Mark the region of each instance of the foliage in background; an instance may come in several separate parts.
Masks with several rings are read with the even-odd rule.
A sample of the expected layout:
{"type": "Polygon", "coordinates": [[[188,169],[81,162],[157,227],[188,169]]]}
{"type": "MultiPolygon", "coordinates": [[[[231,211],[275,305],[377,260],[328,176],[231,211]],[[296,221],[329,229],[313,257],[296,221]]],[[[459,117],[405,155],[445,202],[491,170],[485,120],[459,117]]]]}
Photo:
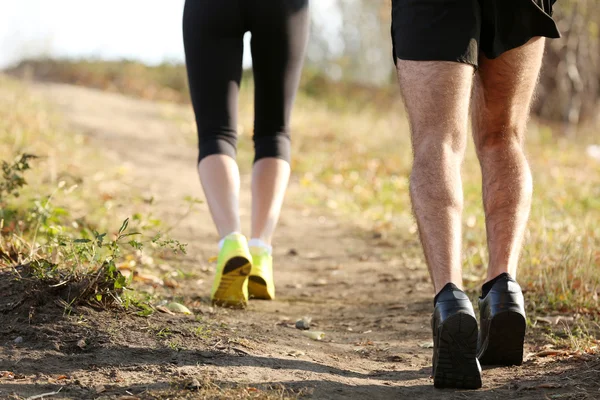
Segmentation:
{"type": "MultiPolygon", "coordinates": [[[[136,61],[118,61],[55,59],[24,60],[16,66],[7,70],[10,75],[27,80],[32,79],[40,81],[75,84],[112,92],[117,92],[144,99],[188,104],[189,100],[185,65],[165,63],[157,66],[148,66],[136,61]]],[[[339,82],[330,79],[317,68],[307,67],[304,71],[300,92],[305,95],[325,102],[330,107],[345,108],[352,107],[360,109],[368,105],[376,105],[383,110],[400,107],[399,93],[396,87],[391,85],[379,87],[361,83],[339,82]],[[350,97],[352,102],[347,102],[350,97]]],[[[252,88],[253,84],[251,70],[245,70],[241,86],[252,88]]]]}

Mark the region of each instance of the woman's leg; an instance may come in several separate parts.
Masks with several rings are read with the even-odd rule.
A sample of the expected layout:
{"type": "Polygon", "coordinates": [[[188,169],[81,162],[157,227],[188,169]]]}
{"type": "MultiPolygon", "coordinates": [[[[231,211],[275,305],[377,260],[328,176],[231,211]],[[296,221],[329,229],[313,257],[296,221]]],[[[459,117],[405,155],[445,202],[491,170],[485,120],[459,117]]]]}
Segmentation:
{"type": "Polygon", "coordinates": [[[201,181],[212,217],[221,238],[231,233],[240,231],[240,222],[238,204],[240,180],[238,167],[235,160],[237,137],[237,102],[242,70],[244,24],[242,19],[238,1],[200,1],[188,0],[185,5],[183,20],[183,35],[190,92],[196,118],[200,151],[198,168],[201,181]]]}
{"type": "Polygon", "coordinates": [[[255,0],[250,3],[250,28],[252,35],[251,45],[255,86],[255,124],[254,128],[255,160],[252,179],[252,238],[261,240],[265,245],[270,245],[279,217],[290,174],[290,145],[289,122],[295,96],[299,83],[308,37],[309,23],[308,0],[255,0]]]}
{"type": "Polygon", "coordinates": [[[236,152],[237,100],[242,71],[243,39],[245,28],[240,5],[245,0],[217,1],[207,1],[187,0],[185,6],[183,24],[184,44],[191,97],[197,124],[199,143],[199,174],[212,217],[221,238],[215,277],[211,292],[211,299],[214,304],[235,307],[246,306],[248,298],[248,276],[251,271],[251,257],[245,237],[239,233],[240,229],[238,202],[240,181],[238,168],[235,159],[236,152]]]}

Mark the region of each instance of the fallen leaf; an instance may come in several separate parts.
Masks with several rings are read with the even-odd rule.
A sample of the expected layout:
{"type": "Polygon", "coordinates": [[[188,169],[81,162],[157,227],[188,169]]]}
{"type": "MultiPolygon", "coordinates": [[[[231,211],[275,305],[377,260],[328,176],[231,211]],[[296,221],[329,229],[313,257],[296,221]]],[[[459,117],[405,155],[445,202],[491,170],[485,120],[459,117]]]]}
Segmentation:
{"type": "Polygon", "coordinates": [[[544,350],[534,354],[538,357],[557,356],[565,356],[570,354],[566,351],[560,350],[544,350]]]}
{"type": "Polygon", "coordinates": [[[173,279],[167,278],[163,280],[164,284],[164,286],[171,288],[177,288],[180,286],[178,282],[173,279]]]}
{"type": "Polygon", "coordinates": [[[559,316],[548,316],[546,317],[539,317],[535,320],[538,322],[542,322],[547,323],[551,325],[556,325],[560,323],[561,321],[568,322],[573,322],[575,318],[571,317],[559,316]]]}
{"type": "Polygon", "coordinates": [[[313,340],[319,341],[323,339],[325,337],[325,333],[320,331],[311,331],[305,330],[307,331],[302,331],[302,334],[313,340]]]}
{"type": "Polygon", "coordinates": [[[257,392],[260,390],[258,389],[253,387],[249,387],[245,389],[249,392],[257,392]]]}
{"type": "Polygon", "coordinates": [[[15,375],[13,372],[9,371],[0,371],[0,376],[1,378],[14,379],[15,375]]]}
{"type": "Polygon", "coordinates": [[[195,378],[194,378],[187,384],[187,388],[193,390],[197,390],[201,388],[201,385],[199,381],[195,378]]]}
{"type": "Polygon", "coordinates": [[[105,391],[106,391],[106,390],[105,386],[101,385],[97,385],[96,387],[95,385],[95,390],[97,393],[101,393],[105,391]]]}
{"type": "Polygon", "coordinates": [[[67,375],[61,375],[56,378],[58,380],[60,380],[69,379],[67,375]]]}
{"type": "Polygon", "coordinates": [[[432,348],[434,347],[434,343],[431,341],[429,342],[424,342],[419,344],[420,347],[423,348],[428,348],[426,349],[432,348]]]}
{"type": "Polygon", "coordinates": [[[175,315],[175,313],[174,313],[167,308],[168,307],[162,306],[157,306],[156,309],[161,312],[171,315],[175,315]]]}
{"type": "Polygon", "coordinates": [[[117,269],[122,272],[125,271],[131,271],[136,265],[136,261],[134,260],[131,260],[124,262],[117,265],[117,269]]]}
{"type": "Polygon", "coordinates": [[[179,303],[175,302],[172,302],[167,305],[168,309],[173,312],[178,313],[189,315],[193,314],[192,313],[187,307],[179,303]]]}
{"type": "Polygon", "coordinates": [[[159,286],[163,286],[164,284],[163,280],[153,275],[145,273],[138,273],[136,274],[135,274],[133,279],[136,281],[140,281],[140,282],[152,285],[159,286]]]}
{"type": "Polygon", "coordinates": [[[302,351],[297,350],[293,350],[288,353],[289,356],[298,357],[306,354],[302,351]]]}
{"type": "Polygon", "coordinates": [[[238,352],[238,353],[250,356],[251,354],[244,350],[238,347],[231,347],[231,350],[238,352]]]}

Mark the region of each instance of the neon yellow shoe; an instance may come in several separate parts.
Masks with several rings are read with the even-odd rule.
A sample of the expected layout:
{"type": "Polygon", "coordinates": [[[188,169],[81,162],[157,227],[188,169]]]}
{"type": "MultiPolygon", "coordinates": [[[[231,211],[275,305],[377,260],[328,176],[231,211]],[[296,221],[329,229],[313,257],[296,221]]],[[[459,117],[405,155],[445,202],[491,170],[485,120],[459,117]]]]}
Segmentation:
{"type": "Polygon", "coordinates": [[[213,304],[226,307],[243,308],[247,306],[248,298],[248,276],[251,270],[251,256],[248,247],[246,238],[242,234],[236,233],[232,233],[226,237],[218,256],[216,274],[211,293],[211,299],[213,304]]]}
{"type": "Polygon", "coordinates": [[[250,298],[267,300],[271,300],[275,298],[275,288],[273,276],[273,262],[272,255],[265,249],[258,247],[250,247],[250,252],[252,256],[252,267],[249,278],[248,287],[250,298]]]}

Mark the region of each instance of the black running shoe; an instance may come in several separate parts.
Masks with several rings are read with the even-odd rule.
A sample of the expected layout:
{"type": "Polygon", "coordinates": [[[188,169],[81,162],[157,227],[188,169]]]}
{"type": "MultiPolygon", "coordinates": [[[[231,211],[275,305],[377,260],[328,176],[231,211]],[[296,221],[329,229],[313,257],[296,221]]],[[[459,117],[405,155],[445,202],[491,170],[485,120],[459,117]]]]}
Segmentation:
{"type": "Polygon", "coordinates": [[[476,389],[482,387],[481,369],[476,356],[477,344],[477,322],[472,305],[467,295],[453,284],[447,284],[438,295],[432,320],[433,337],[434,341],[433,368],[434,386],[438,388],[453,388],[476,389]]]}
{"type": "Polygon", "coordinates": [[[479,299],[480,317],[480,328],[478,344],[478,359],[482,365],[500,365],[505,366],[522,364],[524,340],[526,328],[526,319],[524,305],[524,298],[520,286],[508,273],[499,276],[486,296],[479,299]]]}

